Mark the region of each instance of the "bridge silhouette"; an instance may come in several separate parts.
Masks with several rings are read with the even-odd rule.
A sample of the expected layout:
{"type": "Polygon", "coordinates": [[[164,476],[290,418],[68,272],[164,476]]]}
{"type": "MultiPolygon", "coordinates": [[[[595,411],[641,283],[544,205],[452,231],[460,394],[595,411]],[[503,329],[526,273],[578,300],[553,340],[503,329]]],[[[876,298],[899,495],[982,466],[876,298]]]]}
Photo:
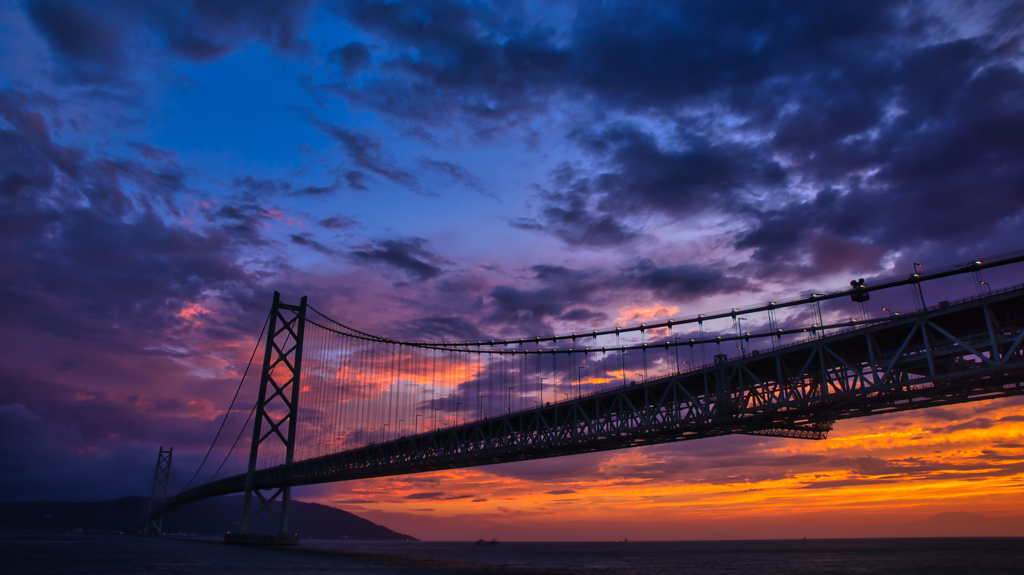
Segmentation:
{"type": "MultiPolygon", "coordinates": [[[[995,290],[981,278],[983,270],[1024,261],[1017,255],[871,283],[855,280],[848,289],[655,323],[520,339],[480,341],[402,341],[370,334],[333,320],[307,303],[287,304],[275,293],[268,321],[258,397],[232,448],[248,449],[248,465],[220,476],[224,462],[209,481],[165,498],[156,493],[149,509],[152,518],[199,499],[243,492],[241,532],[227,538],[232,542],[293,543],[288,530],[290,488],[297,486],[539,459],[736,434],[823,440],[837,420],[1024,394],[1024,283],[995,290]],[[969,273],[977,294],[927,307],[922,283],[969,273]],[[903,288],[911,291],[915,309],[903,314],[883,308],[881,317],[868,314],[870,294],[903,288]],[[277,537],[248,534],[252,519],[263,512],[270,514],[279,531],[277,537]],[[248,430],[250,442],[239,441],[248,430]]],[[[160,463],[171,459],[161,451],[156,476],[167,477],[160,463]]]]}

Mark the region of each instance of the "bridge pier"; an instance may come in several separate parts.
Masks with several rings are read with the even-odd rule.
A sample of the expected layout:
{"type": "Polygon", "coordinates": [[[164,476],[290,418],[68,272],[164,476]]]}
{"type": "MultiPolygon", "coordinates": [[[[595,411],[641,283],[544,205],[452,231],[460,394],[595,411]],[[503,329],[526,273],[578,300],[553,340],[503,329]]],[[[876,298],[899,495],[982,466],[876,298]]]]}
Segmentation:
{"type": "Polygon", "coordinates": [[[226,533],[225,543],[242,544],[298,544],[297,535],[288,532],[288,514],[291,486],[273,488],[268,498],[255,483],[259,446],[267,440],[278,440],[285,446],[285,465],[293,463],[295,442],[307,297],[303,296],[298,306],[281,302],[279,292],[275,291],[273,301],[264,358],[245,485],[241,533],[226,533]],[[276,535],[258,535],[249,533],[252,520],[263,512],[267,513],[279,527],[276,535]],[[276,516],[270,506],[280,499],[280,515],[276,516]],[[259,507],[252,512],[253,494],[258,498],[259,507]],[[263,431],[264,421],[268,429],[263,431]]]}

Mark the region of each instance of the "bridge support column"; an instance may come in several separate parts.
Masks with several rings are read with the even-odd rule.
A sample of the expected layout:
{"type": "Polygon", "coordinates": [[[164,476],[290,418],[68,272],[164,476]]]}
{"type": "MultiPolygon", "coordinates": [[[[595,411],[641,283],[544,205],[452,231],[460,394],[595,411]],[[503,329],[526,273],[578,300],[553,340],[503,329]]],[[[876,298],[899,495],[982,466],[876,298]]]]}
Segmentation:
{"type": "Polygon", "coordinates": [[[290,486],[263,485],[257,471],[259,446],[267,441],[280,441],[285,448],[284,464],[292,464],[294,453],[300,384],[301,367],[307,298],[303,297],[299,306],[282,303],[279,292],[275,292],[272,307],[258,398],[245,485],[241,535],[229,536],[224,540],[230,543],[297,544],[297,538],[288,531],[288,510],[290,499],[290,486]],[[265,510],[277,526],[277,536],[255,536],[248,533],[252,520],[265,510]],[[270,507],[280,499],[280,514],[276,515],[270,507]],[[253,513],[252,508],[253,493],[257,497],[259,506],[253,513]],[[273,490],[269,496],[264,496],[261,490],[273,490]]]}
{"type": "Polygon", "coordinates": [[[161,446],[159,452],[150,493],[144,513],[143,522],[143,534],[154,533],[158,535],[162,533],[162,526],[163,514],[153,517],[153,510],[168,497],[168,487],[171,471],[173,447],[165,450],[161,446]]]}

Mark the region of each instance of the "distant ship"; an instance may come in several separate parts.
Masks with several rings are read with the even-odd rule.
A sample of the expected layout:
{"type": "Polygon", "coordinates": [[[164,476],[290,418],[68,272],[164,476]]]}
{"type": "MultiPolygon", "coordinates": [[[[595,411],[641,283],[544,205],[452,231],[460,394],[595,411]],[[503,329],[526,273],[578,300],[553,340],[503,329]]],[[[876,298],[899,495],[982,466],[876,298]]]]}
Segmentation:
{"type": "Polygon", "coordinates": [[[495,539],[490,540],[492,541],[487,541],[483,539],[479,539],[475,544],[476,545],[497,545],[499,544],[497,540],[495,539]]]}

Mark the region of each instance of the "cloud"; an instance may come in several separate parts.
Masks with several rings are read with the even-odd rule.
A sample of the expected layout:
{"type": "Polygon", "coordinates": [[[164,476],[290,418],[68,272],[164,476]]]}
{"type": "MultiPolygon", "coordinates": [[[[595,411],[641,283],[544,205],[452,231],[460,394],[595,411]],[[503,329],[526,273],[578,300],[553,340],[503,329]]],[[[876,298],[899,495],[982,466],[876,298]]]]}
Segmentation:
{"type": "Polygon", "coordinates": [[[441,498],[445,495],[444,492],[421,492],[419,493],[414,493],[410,494],[405,497],[407,499],[419,500],[430,499],[437,499],[441,498]]]}
{"type": "MultiPolygon", "coordinates": [[[[36,481],[37,490],[18,483],[25,497],[40,497],[47,488],[67,496],[110,496],[143,491],[125,486],[139,474],[125,470],[140,463],[142,445],[150,458],[150,443],[173,437],[185,450],[207,444],[214,430],[214,414],[205,394],[194,395],[190,386],[202,381],[220,390],[221,376],[248,358],[233,343],[246,340],[265,313],[263,280],[240,262],[244,250],[265,244],[259,232],[268,215],[263,207],[245,202],[202,205],[195,201],[182,179],[165,177],[164,167],[153,171],[141,163],[59,144],[51,139],[49,127],[63,122],[48,99],[14,91],[0,91],[0,249],[4,255],[0,271],[0,295],[23,303],[7,314],[0,333],[8,359],[26,345],[33,349],[32,360],[6,375],[2,385],[8,392],[5,402],[23,405],[16,418],[50,428],[53,441],[77,452],[61,454],[41,436],[36,460],[46,462],[17,475],[17,481],[36,481]],[[38,478],[56,468],[64,469],[63,477],[94,478],[78,488],[62,480],[38,478]],[[103,475],[112,478],[110,490],[100,487],[103,475]],[[172,215],[187,213],[190,224],[182,223],[172,215]]],[[[183,455],[182,464],[192,465],[188,455],[183,455]]]]}
{"type": "Polygon", "coordinates": [[[327,186],[308,186],[294,190],[289,195],[295,196],[320,197],[333,195],[337,191],[337,186],[333,185],[327,186]]]}
{"type": "Polygon", "coordinates": [[[328,57],[336,60],[342,66],[344,74],[350,76],[362,69],[368,67],[371,62],[371,56],[369,50],[365,44],[358,42],[352,42],[339,49],[333,50],[328,53],[328,57]]]}
{"type": "Polygon", "coordinates": [[[33,24],[58,56],[68,76],[76,82],[91,83],[119,81],[125,73],[125,67],[153,52],[164,52],[183,59],[202,62],[221,58],[246,42],[260,42],[286,53],[299,52],[305,44],[300,38],[311,3],[307,0],[289,0],[282,2],[262,0],[240,4],[230,2],[206,1],[183,4],[168,2],[125,3],[116,1],[88,2],[73,0],[35,0],[27,3],[27,12],[33,24]]]}
{"type": "Polygon", "coordinates": [[[447,161],[436,160],[429,158],[420,158],[420,165],[444,176],[451,182],[463,185],[469,188],[482,191],[483,187],[480,179],[461,166],[447,161]]]}
{"type": "Polygon", "coordinates": [[[300,234],[289,234],[290,241],[294,244],[307,247],[325,255],[335,255],[339,253],[339,251],[329,247],[313,239],[312,238],[312,234],[306,233],[300,234]]]}
{"type": "Polygon", "coordinates": [[[751,273],[798,276],[877,268],[884,253],[931,243],[959,248],[984,241],[993,226],[1006,227],[1011,242],[1022,238],[1011,223],[1024,212],[1019,190],[1024,180],[1020,132],[1024,117],[1019,97],[1024,77],[1011,55],[1017,53],[1005,22],[1013,21],[1011,3],[998,3],[974,14],[993,28],[970,35],[954,18],[923,5],[871,1],[853,6],[798,1],[776,10],[743,0],[636,5],[628,2],[583,5],[569,15],[539,7],[470,7],[454,2],[409,3],[367,0],[339,5],[336,12],[379,41],[384,60],[369,81],[347,86],[337,94],[390,115],[428,125],[458,119],[486,138],[536,118],[563,119],[552,111],[552,102],[573,101],[570,139],[594,161],[558,169],[535,214],[509,220],[516,228],[548,232],[570,245],[610,249],[642,238],[646,217],[691,222],[720,215],[737,222],[735,248],[755,255],[751,273]],[[968,189],[987,190],[972,201],[962,202],[968,189]]]}
{"type": "MultiPolygon", "coordinates": [[[[356,166],[417,192],[423,192],[416,179],[411,173],[394,166],[380,156],[381,144],[364,134],[357,133],[331,122],[323,122],[314,118],[310,119],[316,127],[340,143],[345,152],[356,166]]],[[[362,183],[363,176],[362,172],[352,171],[345,174],[350,187],[363,190],[367,189],[362,183]]]]}
{"type": "Polygon", "coordinates": [[[416,237],[403,240],[385,240],[377,243],[375,248],[351,251],[349,255],[356,261],[366,263],[381,263],[402,271],[419,281],[424,281],[435,278],[444,271],[440,268],[426,261],[434,261],[439,263],[443,261],[435,254],[428,251],[423,247],[427,241],[416,237]]]}
{"type": "Polygon", "coordinates": [[[649,289],[654,293],[674,301],[684,301],[698,295],[735,293],[749,288],[748,282],[744,279],[725,275],[720,271],[711,268],[685,264],[673,266],[660,267],[648,259],[643,259],[636,265],[626,270],[627,277],[634,279],[638,285],[649,289]]]}
{"type": "Polygon", "coordinates": [[[359,223],[355,220],[346,216],[337,215],[322,219],[317,222],[319,226],[329,229],[338,230],[344,230],[359,226],[359,223]]]}

